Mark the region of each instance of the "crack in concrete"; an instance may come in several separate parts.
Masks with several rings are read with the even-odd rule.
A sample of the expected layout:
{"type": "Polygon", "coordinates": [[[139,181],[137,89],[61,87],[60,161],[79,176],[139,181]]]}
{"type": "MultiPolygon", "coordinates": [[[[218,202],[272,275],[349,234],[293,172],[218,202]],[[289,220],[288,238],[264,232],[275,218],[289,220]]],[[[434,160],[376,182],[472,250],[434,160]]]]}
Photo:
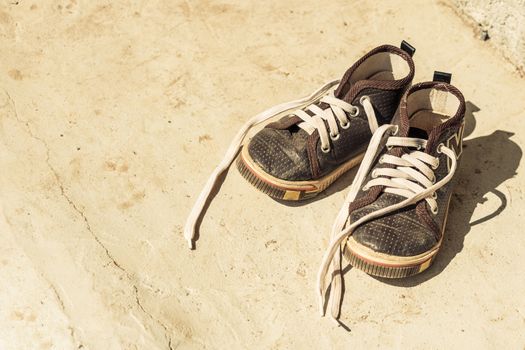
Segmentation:
{"type": "MultiPolygon", "coordinates": [[[[54,294],[56,299],[58,300],[60,306],[63,313],[69,318],[65,305],[62,299],[55,286],[49,281],[47,281],[49,284],[50,288],[54,294]]],[[[83,346],[82,342],[77,336],[75,327],[73,325],[69,324],[68,328],[70,332],[70,335],[73,340],[77,346],[78,349],[82,348],[83,346]]]]}
{"type": "Polygon", "coordinates": [[[173,350],[172,345],[172,340],[168,333],[170,333],[168,328],[163,322],[156,318],[144,308],[140,300],[138,288],[134,285],[132,286],[134,290],[135,298],[136,303],[140,309],[154,321],[160,325],[164,330],[166,332],[164,332],[168,345],[169,350],[173,350]]]}
{"type": "Polygon", "coordinates": [[[61,195],[62,195],[74,210],[83,220],[88,231],[97,243],[105,252],[107,256],[116,267],[125,273],[128,274],[118,263],[113,257],[105,245],[101,242],[99,238],[93,231],[87,218],[83,212],[71,199],[66,192],[61,179],[57,171],[50,162],[50,149],[46,141],[33,133],[28,121],[21,119],[18,115],[15,102],[14,101],[7,91],[5,91],[6,95],[13,106],[13,111],[15,119],[20,123],[24,125],[26,130],[31,137],[39,141],[44,147],[46,151],[46,157],[45,161],[48,167],[52,172],[59,187],[61,195]]]}
{"type": "MultiPolygon", "coordinates": [[[[50,149],[46,141],[33,133],[28,121],[19,117],[15,102],[8,92],[4,90],[5,94],[12,105],[12,111],[17,122],[25,126],[26,131],[30,137],[40,142],[44,147],[46,151],[46,164],[52,173],[59,187],[61,195],[82,219],[88,231],[99,246],[104,250],[105,254],[110,261],[109,264],[113,265],[125,275],[129,281],[133,289],[136,303],[140,310],[163,328],[168,347],[169,350],[173,350],[172,345],[172,340],[169,334],[170,332],[168,328],[165,324],[155,317],[144,308],[140,300],[138,288],[133,282],[133,276],[117,262],[108,249],[94,232],[88,219],[84,213],[73,201],[66,192],[59,174],[50,161],[50,149]]],[[[65,306],[58,292],[53,284],[49,283],[51,288],[59,302],[63,312],[67,315],[65,306]]],[[[74,329],[71,325],[69,328],[72,335],[74,335],[74,329]]],[[[75,337],[72,338],[77,341],[75,337]]]]}

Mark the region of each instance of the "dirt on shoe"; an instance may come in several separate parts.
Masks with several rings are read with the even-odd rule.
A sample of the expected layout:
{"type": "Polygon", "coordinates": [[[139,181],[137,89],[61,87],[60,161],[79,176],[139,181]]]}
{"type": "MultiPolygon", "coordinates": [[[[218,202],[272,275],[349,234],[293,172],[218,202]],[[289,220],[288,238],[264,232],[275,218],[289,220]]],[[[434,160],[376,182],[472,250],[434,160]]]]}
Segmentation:
{"type": "Polygon", "coordinates": [[[243,148],[237,161],[238,169],[247,180],[260,190],[274,198],[288,200],[299,200],[309,198],[316,195],[325,189],[343,174],[361,161],[372,134],[379,126],[390,122],[398,106],[400,98],[410,85],[414,75],[414,65],[411,56],[415,51],[412,47],[403,42],[402,49],[389,45],[380,46],[370,51],[348,69],[338,84],[314,101],[260,130],[243,148]]]}
{"type": "Polygon", "coordinates": [[[371,275],[389,278],[407,277],[422,272],[430,266],[442,244],[452,190],[454,177],[462,151],[465,108],[464,98],[459,90],[447,82],[433,81],[414,85],[404,95],[391,125],[383,125],[375,133],[346,200],[334,226],[331,243],[323,260],[319,276],[319,292],[323,302],[326,289],[326,278],[330,276],[332,307],[333,314],[336,319],[341,290],[341,267],[340,254],[342,250],[351,265],[371,275]]]}

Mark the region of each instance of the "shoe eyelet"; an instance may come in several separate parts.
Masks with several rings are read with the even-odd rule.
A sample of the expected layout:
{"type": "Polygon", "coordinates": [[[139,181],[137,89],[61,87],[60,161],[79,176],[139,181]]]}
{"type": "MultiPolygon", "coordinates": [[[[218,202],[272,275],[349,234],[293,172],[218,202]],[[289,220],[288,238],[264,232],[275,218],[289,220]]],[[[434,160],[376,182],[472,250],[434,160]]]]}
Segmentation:
{"type": "Polygon", "coordinates": [[[384,155],[383,155],[379,158],[378,163],[380,164],[384,164],[384,155]]]}
{"type": "Polygon", "coordinates": [[[365,95],[364,95],[360,98],[359,102],[362,106],[364,102],[364,101],[368,100],[370,102],[371,100],[369,96],[365,95]]]}
{"type": "Polygon", "coordinates": [[[338,140],[340,137],[340,133],[339,133],[335,135],[330,134],[330,138],[334,141],[338,140]]]}
{"type": "Polygon", "coordinates": [[[348,129],[350,126],[350,122],[348,121],[345,123],[340,123],[340,127],[343,129],[348,129]]]}
{"type": "Polygon", "coordinates": [[[353,108],[354,109],[350,111],[349,114],[352,117],[357,117],[359,115],[359,111],[360,112],[358,107],[354,106],[352,106],[353,108]]]}
{"type": "Polygon", "coordinates": [[[366,185],[362,187],[361,190],[365,192],[369,190],[369,187],[366,185]]]}
{"type": "Polygon", "coordinates": [[[436,183],[436,179],[435,175],[429,180],[433,183],[431,184],[435,184],[436,183]]]}
{"type": "Polygon", "coordinates": [[[398,134],[399,130],[399,126],[397,125],[395,125],[395,127],[394,131],[391,132],[391,136],[396,136],[398,134]]]}
{"type": "Polygon", "coordinates": [[[378,177],[376,169],[374,169],[371,174],[371,177],[374,179],[378,177]]]}
{"type": "Polygon", "coordinates": [[[437,146],[437,153],[442,154],[440,153],[444,153],[442,151],[442,147],[444,147],[444,145],[445,144],[441,143],[437,146]]]}
{"type": "Polygon", "coordinates": [[[437,162],[435,166],[432,166],[430,167],[434,170],[436,170],[439,166],[440,165],[439,158],[437,158],[437,162]]]}
{"type": "Polygon", "coordinates": [[[437,192],[433,192],[435,193],[432,193],[432,199],[437,200],[438,196],[437,197],[437,192]]]}
{"type": "Polygon", "coordinates": [[[431,211],[433,215],[437,215],[439,211],[439,208],[438,210],[437,205],[435,209],[433,208],[431,208],[431,211]]]}
{"type": "Polygon", "coordinates": [[[321,146],[321,151],[324,153],[329,153],[330,151],[330,147],[325,148],[321,146]]]}

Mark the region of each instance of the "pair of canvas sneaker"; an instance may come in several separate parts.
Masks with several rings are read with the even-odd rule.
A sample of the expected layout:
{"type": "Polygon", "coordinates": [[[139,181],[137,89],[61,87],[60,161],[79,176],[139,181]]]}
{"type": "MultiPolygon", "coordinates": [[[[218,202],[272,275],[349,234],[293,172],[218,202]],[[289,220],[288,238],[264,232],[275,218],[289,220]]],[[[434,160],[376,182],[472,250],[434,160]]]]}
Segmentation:
{"type": "Polygon", "coordinates": [[[333,227],[331,240],[322,261],[318,277],[318,289],[321,311],[328,296],[332,317],[339,318],[342,288],[341,257],[345,256],[351,265],[371,275],[389,278],[407,277],[421,272],[430,266],[442,243],[452,189],[452,180],[461,154],[464,123],[465,103],[461,92],[450,84],[450,74],[435,72],[433,81],[411,85],[414,76],[413,47],[404,41],[399,48],[389,45],[380,46],[367,53],[347,70],[341,79],[328,83],[308,97],[276,106],[254,117],[239,131],[222,162],[212,175],[192,210],[185,229],[185,236],[192,247],[196,223],[220,174],[230,166],[242,147],[236,164],[242,175],[257,188],[272,197],[283,200],[303,200],[317,195],[352,167],[361,164],[333,227]],[[284,115],[281,119],[267,125],[242,146],[242,141],[251,127],[277,115],[284,115]]]}

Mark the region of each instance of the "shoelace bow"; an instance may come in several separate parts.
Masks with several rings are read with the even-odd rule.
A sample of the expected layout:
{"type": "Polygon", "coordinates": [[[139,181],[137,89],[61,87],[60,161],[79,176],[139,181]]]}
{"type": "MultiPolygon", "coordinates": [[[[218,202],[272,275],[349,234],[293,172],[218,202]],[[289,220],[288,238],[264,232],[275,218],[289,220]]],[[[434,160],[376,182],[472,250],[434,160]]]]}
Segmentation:
{"type": "MultiPolygon", "coordinates": [[[[213,171],[196,201],[188,217],[184,230],[184,236],[192,250],[196,228],[196,224],[203,211],[207,201],[220,175],[227,170],[235,158],[247,133],[252,127],[278,115],[295,110],[292,114],[304,120],[298,125],[307,131],[318,130],[323,152],[330,152],[329,136],[335,141],[339,136],[339,128],[335,119],[337,119],[341,128],[348,128],[350,124],[346,112],[355,117],[359,112],[358,108],[334,96],[334,89],[340,80],[334,80],[324,85],[307,97],[277,105],[256,115],[247,121],[241,128],[232,141],[223,159],[213,171]],[[324,110],[314,104],[318,102],[326,103],[329,107],[324,110]],[[304,109],[311,111],[313,115],[306,113],[304,109]],[[329,132],[323,120],[327,120],[329,132]]],[[[377,120],[370,99],[364,95],[360,100],[368,120],[372,134],[378,127],[377,120]]]]}
{"type": "Polygon", "coordinates": [[[318,275],[318,291],[321,315],[325,315],[324,306],[327,288],[331,284],[329,299],[332,319],[337,322],[340,313],[342,286],[341,257],[346,240],[357,227],[369,221],[418,202],[423,199],[428,203],[433,213],[437,214],[437,205],[435,192],[451,180],[456,170],[457,160],[455,152],[441,143],[438,147],[438,152],[444,154],[451,159],[451,167],[449,172],[444,178],[437,182],[433,171],[439,166],[439,159],[418,150],[426,148],[426,140],[394,136],[399,128],[395,125],[382,125],[374,134],[361,165],[352,184],[351,189],[337,217],[332,230],[331,241],[324,255],[318,275]],[[366,190],[373,186],[384,186],[383,192],[393,193],[407,198],[397,203],[370,213],[352,223],[348,222],[350,203],[354,201],[360,188],[366,190]],[[371,180],[363,186],[365,180],[377,156],[385,146],[390,148],[396,146],[413,148],[417,149],[404,154],[400,157],[385,154],[377,161],[383,164],[393,164],[395,168],[377,168],[373,171],[371,180]],[[325,283],[329,274],[331,278],[330,283],[325,283]]]}

